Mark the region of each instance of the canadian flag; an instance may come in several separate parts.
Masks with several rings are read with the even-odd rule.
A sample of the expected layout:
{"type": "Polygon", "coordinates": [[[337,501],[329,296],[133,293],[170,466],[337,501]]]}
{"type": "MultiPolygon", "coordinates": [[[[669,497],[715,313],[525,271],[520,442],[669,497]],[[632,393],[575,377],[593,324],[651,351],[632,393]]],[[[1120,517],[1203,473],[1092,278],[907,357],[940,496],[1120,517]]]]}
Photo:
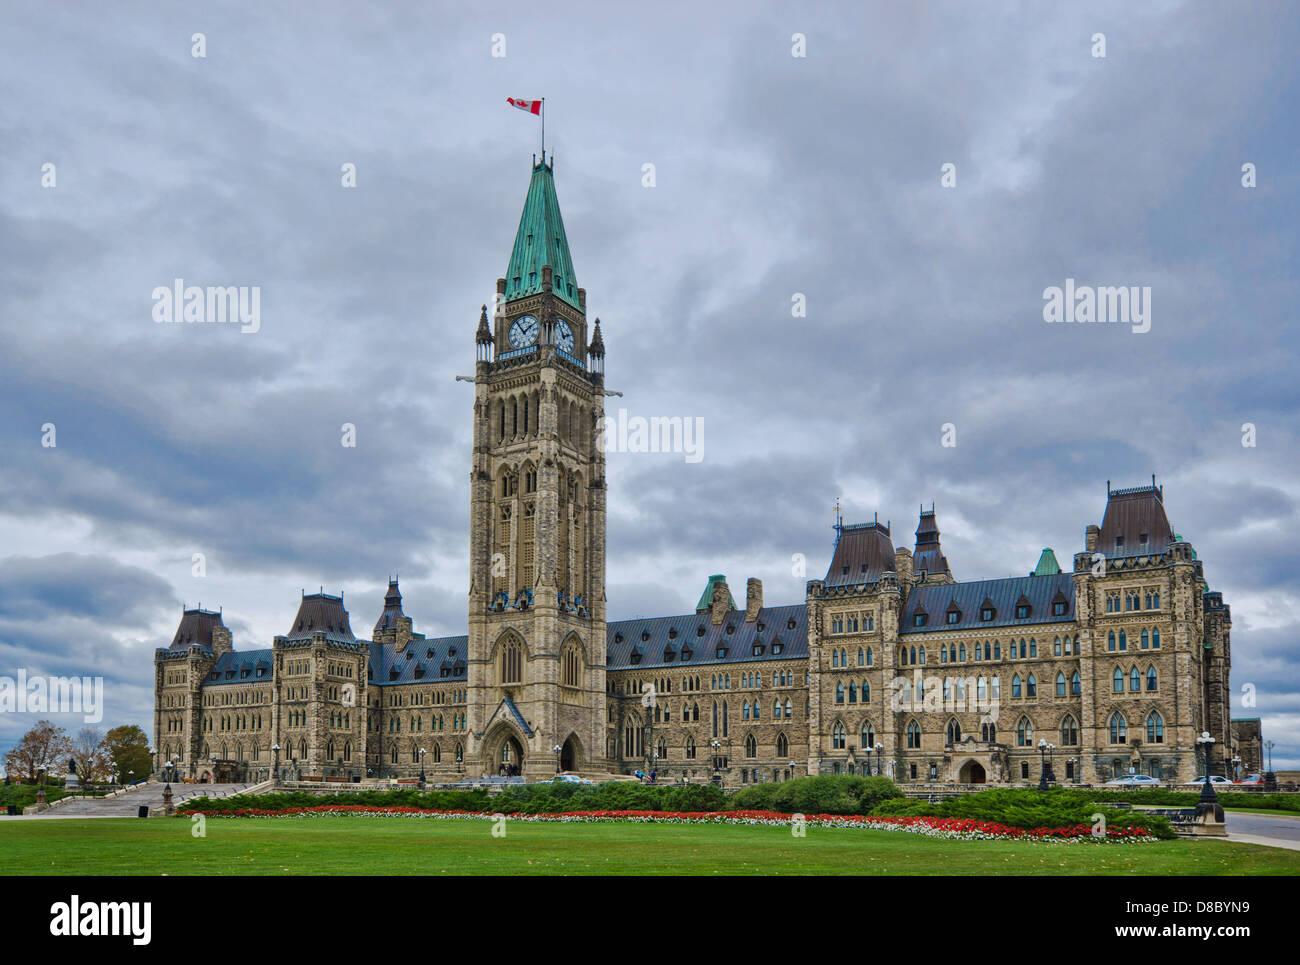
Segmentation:
{"type": "Polygon", "coordinates": [[[539,115],[541,110],[542,100],[526,100],[509,97],[506,102],[518,109],[528,112],[535,115],[539,115]]]}

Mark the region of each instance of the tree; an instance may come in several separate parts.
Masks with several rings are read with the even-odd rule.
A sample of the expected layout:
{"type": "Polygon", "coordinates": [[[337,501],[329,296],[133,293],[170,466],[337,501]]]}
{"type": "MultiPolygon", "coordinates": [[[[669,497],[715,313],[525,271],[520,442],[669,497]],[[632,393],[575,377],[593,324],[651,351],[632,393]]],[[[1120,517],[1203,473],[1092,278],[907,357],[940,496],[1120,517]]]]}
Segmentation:
{"type": "Polygon", "coordinates": [[[105,747],[113,770],[122,781],[142,780],[152,772],[152,759],[147,737],[141,728],[135,725],[125,725],[110,729],[104,739],[105,747]]]}
{"type": "Polygon", "coordinates": [[[4,755],[6,773],[32,782],[36,781],[41,770],[51,775],[62,773],[57,770],[60,760],[66,772],[66,760],[72,748],[67,733],[47,719],[39,722],[19,740],[17,744],[4,755]]]}
{"type": "Polygon", "coordinates": [[[82,783],[104,783],[111,777],[112,766],[103,733],[92,727],[84,727],[72,741],[72,755],[76,761],[79,778],[82,783]]]}

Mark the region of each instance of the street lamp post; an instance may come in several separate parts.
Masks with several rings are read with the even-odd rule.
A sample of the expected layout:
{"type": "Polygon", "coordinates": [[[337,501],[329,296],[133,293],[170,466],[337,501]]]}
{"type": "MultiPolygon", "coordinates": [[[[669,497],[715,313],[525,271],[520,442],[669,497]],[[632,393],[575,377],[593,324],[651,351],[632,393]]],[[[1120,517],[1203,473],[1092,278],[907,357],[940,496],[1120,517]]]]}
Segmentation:
{"type": "Polygon", "coordinates": [[[557,775],[561,773],[561,761],[562,747],[558,743],[554,745],[553,750],[556,760],[556,770],[555,772],[557,775]]]}
{"type": "Polygon", "coordinates": [[[1264,776],[1266,790],[1272,792],[1277,791],[1277,780],[1271,764],[1271,752],[1276,743],[1270,740],[1265,742],[1264,745],[1267,751],[1267,769],[1264,776]]]}
{"type": "Polygon", "coordinates": [[[418,752],[421,769],[419,776],[419,785],[422,790],[426,784],[426,776],[424,766],[424,759],[426,752],[426,748],[421,747],[418,752]]]}
{"type": "Polygon", "coordinates": [[[795,776],[795,763],[793,760],[788,763],[789,771],[789,777],[786,779],[793,779],[795,776]]]}
{"type": "Polygon", "coordinates": [[[273,771],[275,783],[278,783],[280,779],[279,768],[279,753],[281,748],[278,742],[273,744],[271,748],[274,755],[274,762],[273,771]]]}
{"type": "Polygon", "coordinates": [[[711,746],[713,753],[713,783],[718,786],[721,786],[720,762],[720,755],[721,745],[719,741],[715,739],[711,742],[711,746]]]}
{"type": "Polygon", "coordinates": [[[1241,758],[1235,755],[1232,759],[1233,771],[1233,782],[1240,781],[1241,777],[1240,772],[1241,758]]]}
{"type": "Polygon", "coordinates": [[[1037,746],[1040,751],[1040,778],[1038,786],[1038,790],[1043,791],[1047,791],[1049,787],[1046,766],[1046,757],[1047,741],[1041,738],[1037,746]]]}
{"type": "Polygon", "coordinates": [[[877,758],[876,774],[879,775],[883,774],[882,767],[882,757],[884,748],[882,743],[877,742],[874,748],[877,758]]]}
{"type": "Polygon", "coordinates": [[[1199,804],[1203,807],[1207,806],[1211,807],[1218,804],[1217,797],[1210,779],[1210,752],[1215,740],[1206,730],[1195,740],[1203,749],[1205,771],[1204,782],[1201,792],[1199,804]]]}

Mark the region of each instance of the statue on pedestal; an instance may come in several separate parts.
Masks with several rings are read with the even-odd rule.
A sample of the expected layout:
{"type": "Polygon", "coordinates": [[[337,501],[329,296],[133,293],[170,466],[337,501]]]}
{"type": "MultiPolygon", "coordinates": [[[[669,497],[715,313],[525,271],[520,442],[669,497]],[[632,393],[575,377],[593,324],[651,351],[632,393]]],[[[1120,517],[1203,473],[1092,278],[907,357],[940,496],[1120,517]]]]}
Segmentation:
{"type": "Polygon", "coordinates": [[[68,768],[68,772],[65,778],[64,786],[67,791],[71,792],[79,789],[79,780],[76,768],[75,759],[69,757],[68,768]]]}

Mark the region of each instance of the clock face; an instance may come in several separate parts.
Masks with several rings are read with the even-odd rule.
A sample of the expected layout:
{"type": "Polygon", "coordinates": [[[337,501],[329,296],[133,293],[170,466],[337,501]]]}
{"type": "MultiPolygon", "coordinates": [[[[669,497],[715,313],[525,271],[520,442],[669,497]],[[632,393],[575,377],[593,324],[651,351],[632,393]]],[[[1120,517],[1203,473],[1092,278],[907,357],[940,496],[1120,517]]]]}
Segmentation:
{"type": "Polygon", "coordinates": [[[514,321],[509,331],[509,340],[512,348],[523,348],[533,344],[537,338],[539,327],[537,319],[531,315],[522,315],[514,321]]]}
{"type": "Polygon", "coordinates": [[[556,323],[555,334],[557,346],[563,351],[572,355],[574,350],[574,338],[573,333],[569,325],[562,319],[558,319],[556,323]]]}

